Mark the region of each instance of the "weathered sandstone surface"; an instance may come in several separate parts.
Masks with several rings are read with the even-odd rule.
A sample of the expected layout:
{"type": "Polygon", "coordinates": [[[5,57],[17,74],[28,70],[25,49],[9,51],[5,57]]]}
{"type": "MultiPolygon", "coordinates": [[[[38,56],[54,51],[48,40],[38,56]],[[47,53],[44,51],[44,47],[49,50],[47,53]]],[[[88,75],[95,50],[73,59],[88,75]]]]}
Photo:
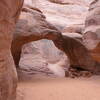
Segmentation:
{"type": "Polygon", "coordinates": [[[94,2],[92,2],[89,8],[89,12],[86,18],[85,24],[85,28],[83,36],[83,40],[85,45],[89,51],[90,51],[92,56],[94,59],[95,60],[99,62],[100,62],[100,0],[94,0],[94,2]]]}
{"type": "MultiPolygon", "coordinates": [[[[14,58],[19,60],[15,60],[17,65],[19,64],[19,62],[21,51],[23,45],[29,42],[38,40],[42,39],[46,39],[53,40],[54,44],[55,44],[57,48],[56,48],[54,46],[52,42],[47,40],[42,40],[36,43],[38,44],[40,44],[34,47],[34,43],[32,43],[31,46],[33,45],[33,51],[37,52],[39,53],[34,54],[34,61],[35,62],[37,62],[34,66],[33,68],[39,69],[43,69],[42,67],[45,66],[50,69],[50,67],[52,71],[52,68],[49,66],[56,66],[58,63],[58,66],[62,66],[62,65],[67,66],[68,69],[69,63],[67,57],[64,57],[66,60],[62,62],[61,58],[63,59],[62,55],[66,56],[68,56],[70,63],[71,66],[74,66],[93,71],[95,69],[96,71],[99,70],[98,67],[99,66],[92,58],[88,51],[82,43],[76,40],[77,38],[81,40],[82,36],[82,35],[75,34],[74,32],[83,34],[82,33],[83,29],[83,25],[79,25],[74,26],[74,24],[72,28],[69,27],[69,31],[68,28],[64,30],[63,37],[61,34],[59,30],[55,27],[46,21],[45,17],[41,11],[39,9],[26,5],[23,9],[21,14],[19,22],[17,23],[17,27],[15,32],[14,35],[14,39],[12,47],[12,51],[14,55],[14,58]],[[13,49],[14,47],[15,49],[16,43],[18,48],[15,50],[13,49]],[[63,51],[66,53],[66,55],[62,52],[63,51]],[[61,51],[60,51],[57,49],[58,47],[61,51]],[[59,65],[58,61],[59,62],[62,63],[59,65]],[[53,48],[54,48],[54,50],[50,49],[53,48]],[[41,65],[41,67],[41,68],[38,67],[41,65]],[[55,54],[57,54],[57,58],[56,56],[55,54]],[[71,34],[72,32],[74,34],[71,34]],[[42,47],[44,49],[41,49],[42,47]],[[82,55],[83,53],[84,57],[82,55]],[[35,67],[36,66],[37,66],[37,68],[35,67]],[[97,67],[96,69],[94,68],[97,67]],[[67,35],[66,33],[67,31],[67,35]],[[69,32],[70,34],[68,34],[69,32]],[[39,48],[40,46],[41,48],[39,48]],[[60,57],[59,55],[60,53],[60,57]],[[18,43],[19,42],[21,43],[18,43]]],[[[20,63],[20,67],[21,66],[25,65],[23,61],[25,60],[21,59],[20,63]]],[[[26,65],[26,66],[31,66],[33,65],[28,63],[26,65]]],[[[25,56],[21,58],[23,58],[26,56],[26,53],[25,56]]],[[[29,61],[24,61],[26,62],[28,62],[29,61]]],[[[31,56],[27,56],[30,57],[31,57],[31,56]]],[[[29,67],[25,67],[27,68],[29,67]]],[[[26,47],[27,49],[27,46],[26,47]]],[[[24,50],[23,51],[24,53],[24,50]]],[[[28,52],[27,54],[28,55],[28,52]]]]}
{"type": "Polygon", "coordinates": [[[11,53],[11,49],[10,51],[11,46],[12,38],[15,27],[16,21],[18,20],[18,16],[19,16],[23,1],[24,0],[0,0],[0,100],[15,100],[16,98],[16,93],[17,81],[17,77],[16,70],[15,68],[13,59],[11,53]]]}

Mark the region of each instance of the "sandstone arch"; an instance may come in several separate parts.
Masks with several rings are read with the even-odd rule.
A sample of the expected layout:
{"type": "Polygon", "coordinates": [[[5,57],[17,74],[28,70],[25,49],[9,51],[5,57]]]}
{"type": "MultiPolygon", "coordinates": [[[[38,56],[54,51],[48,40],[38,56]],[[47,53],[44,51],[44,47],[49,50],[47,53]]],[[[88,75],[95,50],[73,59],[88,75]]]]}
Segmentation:
{"type": "Polygon", "coordinates": [[[86,48],[81,42],[76,40],[77,39],[71,38],[69,37],[61,34],[61,32],[52,25],[46,21],[45,17],[43,15],[40,11],[34,10],[28,8],[24,8],[24,9],[20,17],[20,19],[18,23],[17,22],[17,27],[15,33],[14,32],[14,37],[12,45],[12,51],[15,61],[16,65],[18,66],[18,65],[20,58],[21,49],[24,44],[29,42],[38,40],[43,39],[48,39],[53,41],[56,47],[65,52],[68,56],[70,60],[71,66],[78,67],[94,72],[98,72],[100,71],[100,67],[99,69],[97,62],[93,60],[89,52],[86,48]]]}

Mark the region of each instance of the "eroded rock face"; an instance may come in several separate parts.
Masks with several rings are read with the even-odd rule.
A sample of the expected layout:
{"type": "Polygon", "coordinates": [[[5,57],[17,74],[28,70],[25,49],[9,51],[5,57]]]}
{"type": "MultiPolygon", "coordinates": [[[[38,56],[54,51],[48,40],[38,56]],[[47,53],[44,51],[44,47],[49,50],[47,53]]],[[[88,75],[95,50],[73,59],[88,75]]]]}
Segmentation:
{"type": "Polygon", "coordinates": [[[91,53],[91,54],[94,59],[95,60],[99,62],[100,62],[100,0],[93,0],[95,1],[91,3],[89,10],[89,12],[86,19],[85,26],[85,30],[83,36],[84,43],[85,45],[91,53]]]}
{"type": "Polygon", "coordinates": [[[79,41],[75,39],[64,35],[65,36],[63,36],[58,40],[54,40],[54,42],[55,46],[59,48],[60,50],[64,51],[70,60],[70,65],[75,68],[76,66],[76,68],[80,68],[91,71],[92,72],[96,74],[100,74],[100,66],[99,68],[100,64],[93,60],[89,52],[83,44],[79,41]]]}
{"type": "Polygon", "coordinates": [[[40,9],[44,14],[46,17],[48,22],[49,22],[58,28],[62,31],[63,29],[64,28],[70,25],[77,24],[84,24],[86,15],[87,14],[89,3],[93,0],[25,0],[25,4],[30,5],[34,7],[36,7],[40,9]]]}
{"type": "Polygon", "coordinates": [[[42,75],[49,76],[54,76],[65,77],[65,70],[64,70],[66,67],[66,71],[69,66],[68,64],[69,64],[67,56],[61,51],[56,48],[52,41],[48,40],[40,40],[38,41],[37,41],[24,45],[22,51],[20,62],[19,64],[20,68],[21,69],[22,69],[26,70],[26,74],[28,71],[28,74],[42,75]]]}
{"type": "Polygon", "coordinates": [[[15,28],[15,24],[18,19],[23,2],[23,0],[0,0],[0,100],[15,100],[16,98],[16,94],[17,80],[17,76],[16,71],[10,49],[11,48],[12,36],[15,28]]]}

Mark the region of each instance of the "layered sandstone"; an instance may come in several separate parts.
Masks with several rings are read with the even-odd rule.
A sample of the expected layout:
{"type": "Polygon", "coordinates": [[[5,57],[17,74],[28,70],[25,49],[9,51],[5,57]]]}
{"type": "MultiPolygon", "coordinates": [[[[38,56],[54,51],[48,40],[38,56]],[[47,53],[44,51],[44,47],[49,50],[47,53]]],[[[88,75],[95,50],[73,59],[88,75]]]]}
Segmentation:
{"type": "Polygon", "coordinates": [[[57,27],[62,31],[63,29],[64,28],[70,25],[77,24],[84,24],[86,15],[88,10],[89,4],[92,0],[83,0],[85,1],[81,0],[25,0],[25,4],[27,5],[31,5],[32,6],[40,9],[44,14],[49,22],[57,27]]]}
{"type": "Polygon", "coordinates": [[[99,62],[100,62],[100,0],[93,0],[95,1],[91,3],[89,10],[89,12],[86,19],[85,24],[85,30],[83,36],[84,43],[87,48],[91,53],[91,54],[94,59],[95,60],[99,62]]]}
{"type": "Polygon", "coordinates": [[[20,13],[21,7],[22,9],[23,0],[0,0],[0,100],[14,100],[16,99],[16,95],[17,79],[17,75],[13,59],[11,53],[11,49],[10,51],[11,46],[12,38],[15,27],[15,25],[18,19],[18,17],[20,13]]]}

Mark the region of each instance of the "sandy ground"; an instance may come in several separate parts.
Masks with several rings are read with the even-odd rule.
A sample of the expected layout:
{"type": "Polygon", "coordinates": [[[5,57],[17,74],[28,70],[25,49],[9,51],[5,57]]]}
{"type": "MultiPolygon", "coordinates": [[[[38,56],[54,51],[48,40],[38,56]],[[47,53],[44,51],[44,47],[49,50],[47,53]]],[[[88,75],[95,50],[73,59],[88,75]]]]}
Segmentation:
{"type": "Polygon", "coordinates": [[[18,85],[18,93],[17,100],[100,100],[100,76],[94,76],[90,78],[77,78],[73,79],[69,78],[48,78],[40,77],[42,78],[38,77],[40,78],[37,77],[33,77],[30,81],[30,79],[28,80],[20,81],[18,85]]]}

